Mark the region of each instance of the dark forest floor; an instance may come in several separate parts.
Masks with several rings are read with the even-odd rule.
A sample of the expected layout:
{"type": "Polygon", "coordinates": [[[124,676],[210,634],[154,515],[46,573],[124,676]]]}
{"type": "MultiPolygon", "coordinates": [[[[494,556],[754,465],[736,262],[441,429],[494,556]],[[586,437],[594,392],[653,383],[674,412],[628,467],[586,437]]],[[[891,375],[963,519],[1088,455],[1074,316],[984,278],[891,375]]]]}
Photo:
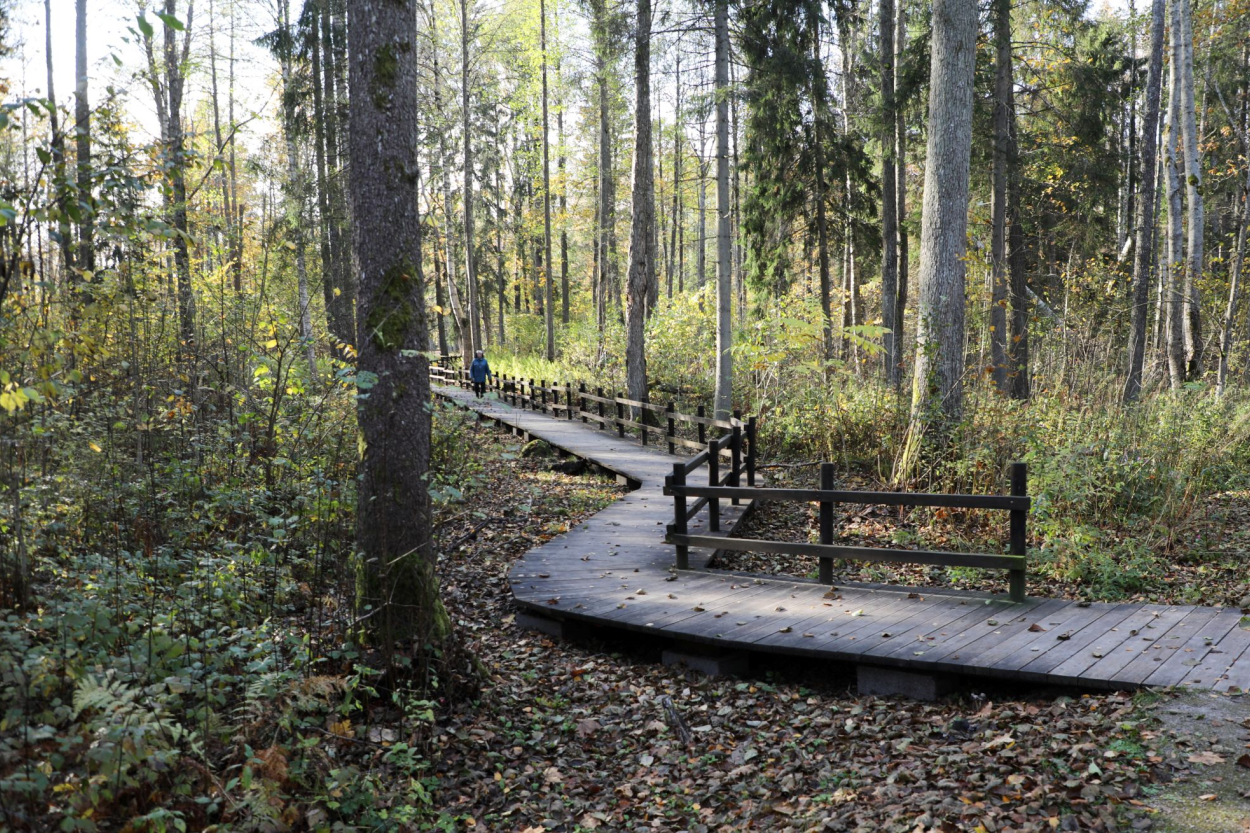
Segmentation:
{"type": "MultiPolygon", "coordinates": [[[[809,831],[1005,833],[1011,831],[1173,829],[1185,805],[1162,797],[1200,791],[1186,802],[1214,811],[1232,833],[1250,831],[1243,793],[1226,772],[1250,739],[1250,723],[1228,719],[1214,738],[1180,737],[1160,716],[1174,695],[1080,694],[1069,692],[981,688],[935,703],[856,696],[851,668],[779,662],[759,664],[748,679],[709,678],[658,664],[661,645],[591,633],[572,641],[557,641],[517,628],[505,574],[518,555],[604,506],[621,491],[606,480],[552,473],[549,459],[516,457],[510,438],[493,428],[476,428],[485,469],[442,536],[459,544],[441,562],[443,590],[454,620],[490,674],[480,700],[440,719],[434,738],[439,759],[434,804],[465,829],[496,831],[809,831]],[[690,731],[691,742],[681,741],[665,698],[690,731]],[[1211,777],[1225,778],[1228,790],[1202,790],[1211,777]]],[[[773,533],[806,536],[805,506],[796,513],[762,512],[756,522],[773,533]]],[[[1032,591],[1080,595],[1080,588],[1037,581],[1032,591]]],[[[1226,697],[1229,707],[1250,717],[1250,704],[1226,697]]],[[[784,572],[804,575],[803,565],[787,565],[784,572]]],[[[739,565],[771,573],[761,562],[739,565]]],[[[879,523],[870,512],[858,524],[879,523]]]]}

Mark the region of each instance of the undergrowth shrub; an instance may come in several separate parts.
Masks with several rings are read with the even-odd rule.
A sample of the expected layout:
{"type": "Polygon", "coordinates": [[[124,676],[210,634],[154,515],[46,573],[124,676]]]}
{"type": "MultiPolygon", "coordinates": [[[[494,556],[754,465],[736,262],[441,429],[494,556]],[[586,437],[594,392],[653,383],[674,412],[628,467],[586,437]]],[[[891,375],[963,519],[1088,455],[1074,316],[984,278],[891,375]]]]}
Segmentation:
{"type": "MultiPolygon", "coordinates": [[[[380,686],[369,655],[354,643],[353,580],[348,566],[355,521],[355,433],[353,389],[345,373],[331,389],[305,390],[277,368],[284,384],[262,387],[269,401],[235,401],[233,417],[174,407],[144,438],[142,447],[109,438],[109,407],[101,406],[69,420],[49,410],[29,438],[47,474],[24,481],[20,522],[33,558],[35,607],[0,612],[0,829],[175,831],[218,825],[219,830],[329,829],[339,823],[382,831],[438,822],[429,804],[434,784],[428,747],[435,710],[431,691],[380,686]],[[370,714],[379,706],[394,716],[395,736],[371,737],[370,714]]],[[[482,469],[463,414],[434,409],[432,491],[436,506],[455,500],[478,481],[482,469]]]]}

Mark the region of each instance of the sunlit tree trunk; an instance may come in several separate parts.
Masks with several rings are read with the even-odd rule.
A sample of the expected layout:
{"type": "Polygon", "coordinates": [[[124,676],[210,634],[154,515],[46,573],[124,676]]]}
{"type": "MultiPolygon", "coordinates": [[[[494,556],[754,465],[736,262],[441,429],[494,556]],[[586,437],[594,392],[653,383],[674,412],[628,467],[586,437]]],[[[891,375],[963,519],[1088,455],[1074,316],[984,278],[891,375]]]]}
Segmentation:
{"type": "MultiPolygon", "coordinates": [[[[898,313],[898,221],[896,159],[895,72],[896,51],[894,45],[895,14],[894,0],[879,0],[878,9],[879,41],[878,55],[882,91],[881,176],[882,246],[881,279],[881,297],[882,325],[887,330],[884,335],[882,359],[884,379],[891,384],[896,382],[895,351],[894,340],[901,337],[901,332],[894,332],[898,313]]],[[[825,282],[824,271],[826,264],[822,255],[822,296],[825,282]]],[[[831,345],[831,332],[827,340],[831,345]]]]}
{"type": "Polygon", "coordinates": [[[1011,0],[994,0],[993,10],[996,57],[996,76],[993,105],[994,133],[991,202],[991,270],[992,289],[990,327],[992,377],[997,390],[1006,396],[1010,391],[1010,385],[1007,349],[1007,270],[1007,253],[1008,145],[1011,140],[1009,107],[1012,103],[1011,0]]]}
{"type": "Polygon", "coordinates": [[[1179,18],[1180,76],[1180,129],[1183,148],[1185,189],[1187,213],[1187,249],[1182,292],[1183,320],[1187,379],[1200,379],[1203,372],[1203,349],[1200,302],[1198,285],[1204,270],[1204,202],[1202,192],[1202,167],[1198,147],[1199,137],[1196,124],[1193,66],[1194,61],[1191,5],[1189,0],[1174,0],[1179,18]]]}
{"type": "Polygon", "coordinates": [[[58,246],[62,257],[62,275],[67,279],[73,266],[72,233],[66,212],[65,161],[65,137],[59,122],[59,111],[56,101],[53,68],[53,56],[51,0],[45,0],[45,51],[47,78],[47,93],[49,108],[50,141],[57,207],[60,212],[57,227],[58,246]]]}
{"type": "Polygon", "coordinates": [[[894,130],[896,187],[895,192],[897,219],[896,225],[897,245],[897,299],[894,304],[894,318],[882,323],[893,330],[889,344],[890,382],[896,389],[900,386],[902,377],[905,310],[908,296],[909,246],[907,226],[907,141],[905,108],[899,98],[903,55],[906,46],[907,26],[907,0],[897,0],[894,46],[895,62],[894,130]]]}
{"type": "Polygon", "coordinates": [[[1167,354],[1170,382],[1173,390],[1180,390],[1185,380],[1184,329],[1184,280],[1185,262],[1183,249],[1182,180],[1183,161],[1181,155],[1181,76],[1180,67],[1183,60],[1179,6],[1180,0],[1171,0],[1171,55],[1169,79],[1169,114],[1164,133],[1166,161],[1168,208],[1168,235],[1165,301],[1167,308],[1167,354]]]}
{"type": "Polygon", "coordinates": [[[298,311],[301,339],[305,352],[309,380],[316,377],[316,363],[313,339],[306,255],[306,237],[304,231],[304,213],[305,191],[296,139],[296,115],[297,97],[292,88],[294,83],[293,51],[294,35],[291,26],[289,0],[280,0],[280,25],[286,33],[287,44],[282,47],[281,70],[283,84],[284,118],[283,130],[287,157],[287,179],[286,183],[288,231],[295,253],[297,271],[298,311]]]}
{"type": "Polygon", "coordinates": [[[809,25],[813,62],[816,70],[812,72],[811,96],[813,109],[814,189],[817,253],[819,267],[820,297],[822,320],[822,355],[824,371],[828,373],[834,354],[832,291],[829,251],[828,195],[825,158],[825,142],[829,131],[826,81],[823,61],[819,6],[809,8],[809,25]]]}
{"type": "MultiPolygon", "coordinates": [[[[460,0],[461,32],[461,100],[463,152],[463,175],[464,181],[463,204],[465,267],[467,302],[467,330],[463,335],[470,342],[469,355],[481,347],[482,342],[480,321],[476,263],[476,253],[474,245],[473,186],[475,175],[472,145],[469,61],[471,0],[460,0]]],[[[545,75],[544,71],[544,127],[545,123],[545,75]]]]}
{"type": "MultiPolygon", "coordinates": [[[[638,0],[635,41],[635,142],[633,166],[632,200],[633,204],[626,300],[626,384],[629,398],[647,402],[645,336],[649,284],[654,268],[654,187],[650,87],[651,0],[638,0]]],[[[635,418],[643,419],[642,413],[635,410],[635,418]]]]}
{"type": "Polygon", "coordinates": [[[540,34],[542,101],[542,138],[544,237],[543,276],[544,280],[546,344],[546,359],[553,362],[555,356],[554,327],[553,258],[551,223],[551,197],[548,92],[548,67],[546,37],[546,9],[545,0],[540,0],[540,34]]]}
{"type": "Polygon", "coordinates": [[[1135,242],[1129,346],[1129,366],[1123,394],[1124,402],[1135,402],[1141,393],[1146,347],[1146,337],[1150,281],[1155,246],[1156,204],[1156,177],[1158,150],[1158,127],[1162,88],[1165,0],[1152,0],[1151,42],[1146,89],[1140,167],[1140,183],[1136,216],[1135,242]]]}
{"type": "Polygon", "coordinates": [[[85,273],[95,270],[94,236],[94,212],[91,183],[91,118],[88,93],[87,20],[86,0],[76,0],[76,80],[75,103],[75,134],[78,200],[88,208],[82,211],[79,229],[77,264],[85,273]]]}
{"type": "Polygon", "coordinates": [[[938,441],[962,417],[965,343],[965,264],[974,73],[978,10],[976,0],[936,0],[934,6],[929,98],[929,125],[922,213],[917,341],[911,424],[902,472],[911,472],[925,434],[935,431],[938,441]]]}
{"type": "Polygon", "coordinates": [[[729,419],[732,409],[732,313],[733,291],[731,269],[732,245],[731,234],[730,199],[728,86],[729,82],[729,35],[728,0],[714,0],[715,63],[717,176],[717,303],[715,413],[718,419],[729,419]]]}

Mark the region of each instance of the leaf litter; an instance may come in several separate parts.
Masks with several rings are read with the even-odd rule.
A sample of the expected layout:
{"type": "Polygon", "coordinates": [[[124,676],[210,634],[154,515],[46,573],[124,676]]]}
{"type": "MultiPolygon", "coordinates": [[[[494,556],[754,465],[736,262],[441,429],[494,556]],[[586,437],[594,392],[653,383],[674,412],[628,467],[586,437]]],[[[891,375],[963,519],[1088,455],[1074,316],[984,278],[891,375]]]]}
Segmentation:
{"type": "Polygon", "coordinates": [[[440,716],[436,739],[442,751],[433,803],[478,830],[523,831],[829,831],[921,833],[1149,829],[1152,823],[1146,792],[1155,781],[1194,764],[1155,751],[1140,703],[1124,692],[1081,696],[967,695],[935,703],[857,696],[842,678],[815,668],[773,668],[752,679],[711,678],[657,663],[660,643],[593,635],[574,641],[556,641],[517,627],[506,575],[513,560],[544,539],[544,531],[556,517],[576,526],[623,491],[605,481],[551,474],[532,460],[487,462],[484,487],[465,497],[481,514],[501,516],[500,506],[528,505],[522,525],[484,531],[445,556],[440,566],[446,603],[490,677],[479,702],[440,716]]]}

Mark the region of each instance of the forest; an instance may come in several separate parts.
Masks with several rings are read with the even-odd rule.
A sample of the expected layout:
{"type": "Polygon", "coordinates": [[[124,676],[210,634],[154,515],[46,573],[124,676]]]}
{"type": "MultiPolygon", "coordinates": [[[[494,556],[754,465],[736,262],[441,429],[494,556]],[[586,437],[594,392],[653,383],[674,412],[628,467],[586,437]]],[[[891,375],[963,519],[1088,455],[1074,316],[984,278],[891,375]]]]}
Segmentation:
{"type": "Polygon", "coordinates": [[[1250,2],[1233,0],[0,0],[0,831],[820,831],[926,833],[1042,830],[1250,832],[1250,268],[1250,2]],[[1042,616],[1120,624],[1117,646],[1158,637],[1169,658],[1091,689],[985,674],[928,700],[872,692],[845,659],[802,649],[752,657],[750,673],[722,676],[671,664],[663,633],[587,625],[670,599],[701,615],[684,588],[715,579],[758,593],[844,602],[860,636],[895,637],[854,594],[896,590],[897,602],[1003,605],[1009,585],[974,555],[1006,548],[993,499],[1012,510],[1010,564],[1027,565],[1030,620],[998,607],[978,645],[1104,658],[1102,643],[1042,616]],[[671,589],[621,571],[621,593],[592,616],[571,573],[535,617],[517,595],[535,552],[591,560],[575,543],[610,511],[662,489],[664,520],[645,520],[671,589]],[[712,478],[690,514],[721,512],[767,548],[720,548],[687,570],[685,481],[644,484],[526,427],[521,418],[645,456],[710,444],[688,467],[712,478]],[[480,351],[492,372],[481,399],[460,387],[480,351]],[[1176,686],[1213,666],[1219,693],[1176,686]],[[971,496],[962,505],[898,497],[971,496]],[[829,496],[866,492],[862,507],[829,496]]]}

